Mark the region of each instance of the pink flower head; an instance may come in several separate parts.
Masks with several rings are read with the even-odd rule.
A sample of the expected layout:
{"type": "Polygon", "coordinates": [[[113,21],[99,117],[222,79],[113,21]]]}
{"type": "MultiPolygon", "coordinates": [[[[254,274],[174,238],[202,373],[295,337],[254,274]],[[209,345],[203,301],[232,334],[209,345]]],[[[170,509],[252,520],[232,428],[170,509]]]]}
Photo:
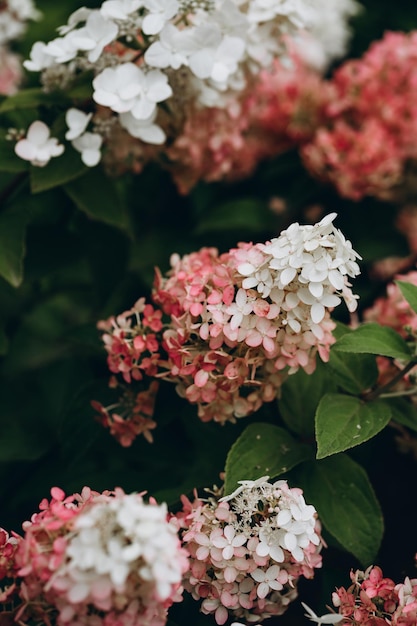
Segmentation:
{"type": "Polygon", "coordinates": [[[182,577],[188,566],[186,553],[181,547],[174,525],[168,523],[166,505],[158,505],[153,499],[146,504],[141,494],[126,494],[120,489],[100,494],[85,488],[81,494],[68,497],[59,488],[53,488],[51,501],[43,501],[41,511],[24,524],[25,535],[19,545],[16,557],[27,603],[21,607],[20,619],[31,617],[34,610],[49,624],[48,612],[56,615],[56,622],[61,626],[90,620],[94,615],[97,625],[117,624],[128,626],[139,622],[145,626],[165,623],[168,606],[180,599],[182,577]]]}

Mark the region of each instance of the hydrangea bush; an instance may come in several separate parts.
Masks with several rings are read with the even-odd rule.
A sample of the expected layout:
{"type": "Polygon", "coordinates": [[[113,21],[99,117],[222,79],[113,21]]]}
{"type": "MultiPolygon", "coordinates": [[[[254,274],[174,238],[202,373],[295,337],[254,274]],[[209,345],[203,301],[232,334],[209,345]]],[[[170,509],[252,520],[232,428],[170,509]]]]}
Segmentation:
{"type": "Polygon", "coordinates": [[[167,626],[335,624],[372,626],[417,624],[413,490],[417,477],[417,305],[415,163],[415,60],[417,9],[371,0],[117,0],[55,3],[50,0],[0,0],[0,500],[0,626],[167,626]]]}

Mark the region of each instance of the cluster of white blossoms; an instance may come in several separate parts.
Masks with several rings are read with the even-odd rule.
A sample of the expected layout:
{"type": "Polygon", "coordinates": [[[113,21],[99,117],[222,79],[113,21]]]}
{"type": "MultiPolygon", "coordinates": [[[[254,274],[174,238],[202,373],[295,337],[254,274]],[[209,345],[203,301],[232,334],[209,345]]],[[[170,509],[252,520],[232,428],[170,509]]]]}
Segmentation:
{"type": "Polygon", "coordinates": [[[0,3],[0,46],[8,42],[19,38],[26,30],[27,25],[26,22],[30,20],[35,20],[39,19],[40,15],[32,0],[5,0],[0,3]]]}
{"type": "MultiPolygon", "coordinates": [[[[359,254],[353,250],[352,245],[332,223],[337,214],[332,212],[315,225],[302,225],[294,223],[278,237],[264,244],[259,244],[254,248],[240,252],[241,261],[236,268],[243,277],[242,288],[253,290],[276,305],[276,309],[285,312],[285,323],[296,333],[301,332],[306,325],[315,334],[323,335],[319,325],[325,317],[326,309],[339,305],[343,297],[349,312],[356,311],[358,297],[352,294],[348,277],[355,277],[361,272],[356,260],[361,258],[359,254]]],[[[242,317],[239,321],[241,326],[244,318],[244,308],[242,317]]]]}
{"type": "Polygon", "coordinates": [[[136,623],[142,626],[163,626],[167,618],[167,610],[173,603],[181,600],[183,574],[188,568],[187,553],[181,546],[176,527],[167,520],[168,512],[165,504],[159,505],[152,499],[147,503],[139,493],[126,494],[119,488],[112,492],[96,493],[85,487],[82,494],[66,497],[62,490],[53,487],[51,502],[42,501],[40,513],[33,515],[31,521],[24,524],[25,535],[21,540],[17,557],[19,572],[25,582],[25,618],[29,617],[33,606],[38,606],[43,623],[51,623],[47,613],[55,612],[57,625],[64,626],[78,624],[93,626],[131,626],[136,623]]]}
{"type": "Polygon", "coordinates": [[[321,566],[321,547],[320,526],[314,506],[306,504],[301,489],[290,488],[284,479],[271,484],[267,475],[254,481],[244,480],[231,495],[219,499],[212,497],[206,502],[197,499],[192,503],[184,499],[184,510],[177,515],[178,524],[182,528],[183,542],[190,554],[190,568],[185,577],[184,587],[197,600],[202,599],[201,612],[214,615],[217,624],[222,625],[231,617],[244,620],[248,623],[260,622],[266,618],[283,613],[291,601],[297,597],[296,583],[300,577],[313,578],[314,569],[321,566]]]}
{"type": "Polygon", "coordinates": [[[333,60],[341,58],[345,54],[351,33],[347,22],[361,10],[361,5],[354,0],[340,0],[336,3],[328,0],[314,0],[315,10],[313,21],[309,30],[295,36],[295,41],[297,53],[304,61],[308,65],[320,71],[325,71],[333,60]]]}
{"type": "MultiPolygon", "coordinates": [[[[42,71],[42,84],[64,89],[71,80],[85,70],[93,70],[93,107],[105,107],[110,114],[107,125],[115,124],[127,131],[129,135],[148,144],[161,145],[166,141],[166,127],[160,120],[167,116],[174,128],[184,114],[184,102],[203,107],[227,106],[228,98],[245,90],[261,68],[269,68],[277,58],[285,57],[290,39],[302,33],[307,33],[321,22],[323,14],[331,7],[333,18],[345,28],[353,0],[346,0],[339,11],[339,0],[322,0],[319,7],[309,0],[159,0],[105,0],[98,9],[80,8],[70,16],[67,24],[59,28],[59,36],[48,43],[36,42],[24,66],[31,71],[42,71]]],[[[99,151],[97,135],[100,126],[97,122],[96,128],[84,135],[77,148],[83,155],[86,150],[99,151]]],[[[86,165],[95,164],[95,159],[84,159],[86,165]]]]}

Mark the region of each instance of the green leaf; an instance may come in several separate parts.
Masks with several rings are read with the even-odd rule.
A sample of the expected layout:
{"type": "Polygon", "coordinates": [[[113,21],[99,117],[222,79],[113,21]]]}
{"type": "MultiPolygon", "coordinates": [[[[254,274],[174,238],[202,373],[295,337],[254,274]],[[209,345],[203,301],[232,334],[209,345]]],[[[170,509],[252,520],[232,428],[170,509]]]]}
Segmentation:
{"type": "Polygon", "coordinates": [[[417,286],[414,285],[408,282],[402,281],[397,280],[396,283],[399,287],[403,296],[407,301],[413,310],[413,311],[417,313],[417,286]]]}
{"type": "Polygon", "coordinates": [[[80,154],[71,148],[67,146],[64,153],[60,157],[52,158],[46,166],[42,167],[38,167],[32,166],[30,169],[31,187],[32,193],[38,193],[67,183],[79,177],[87,172],[88,168],[82,163],[80,154]]]}
{"type": "MultiPolygon", "coordinates": [[[[358,394],[374,385],[378,377],[378,370],[375,357],[367,354],[353,354],[335,351],[331,348],[328,366],[332,370],[332,375],[340,388],[352,394],[358,394]]],[[[342,336],[353,331],[343,324],[338,323],[334,335],[338,341],[342,336]]]]}
{"type": "Polygon", "coordinates": [[[14,207],[0,214],[0,275],[14,287],[18,287],[21,283],[23,279],[23,261],[25,253],[25,234],[27,222],[30,215],[26,207],[14,207]]]}
{"type": "Polygon", "coordinates": [[[332,350],[353,353],[365,353],[385,356],[397,359],[409,361],[412,357],[410,350],[403,338],[391,328],[381,326],[375,323],[365,323],[350,333],[343,335],[332,348],[332,350]]]}
{"type": "Polygon", "coordinates": [[[79,209],[86,213],[89,217],[123,229],[127,226],[128,218],[126,210],[114,183],[107,177],[101,169],[95,168],[80,178],[65,185],[64,190],[79,209]]]}
{"type": "Polygon", "coordinates": [[[359,398],[342,394],[328,393],[323,397],[318,406],[316,416],[317,459],[321,459],[356,446],[372,438],[386,426],[391,418],[391,411],[388,404],[382,400],[366,403],[359,398]]]}
{"type": "Polygon", "coordinates": [[[314,420],[317,407],[324,393],[337,390],[333,380],[329,375],[329,368],[319,360],[316,369],[312,374],[307,374],[303,369],[288,377],[282,387],[281,397],[278,402],[279,409],[284,422],[290,430],[304,437],[311,437],[314,433],[314,420]]]}
{"type": "Polygon", "coordinates": [[[198,235],[209,232],[239,229],[245,229],[256,232],[264,231],[271,216],[270,212],[267,209],[265,203],[255,198],[243,198],[211,207],[205,214],[204,219],[200,222],[195,231],[198,235]]]}
{"type": "Polygon", "coordinates": [[[417,431],[417,409],[414,403],[405,398],[388,398],[384,400],[390,407],[392,414],[392,420],[414,431],[417,431]]]}
{"type": "Polygon", "coordinates": [[[265,475],[275,477],[289,470],[306,459],[311,458],[312,454],[310,447],[299,443],[284,429],[267,423],[250,424],[232,446],[227,456],[225,470],[225,495],[230,494],[237,486],[239,480],[255,480],[265,475]]]}
{"type": "Polygon", "coordinates": [[[383,519],[381,509],[365,470],[346,455],[342,454],[317,462],[308,462],[297,468],[294,473],[296,484],[302,488],[307,501],[316,507],[319,517],[327,531],[347,550],[360,560],[364,567],[373,562],[379,549],[383,533],[383,519]]]}
{"type": "Polygon", "coordinates": [[[0,114],[18,109],[35,109],[41,105],[53,105],[66,103],[69,100],[60,92],[46,93],[42,88],[35,87],[37,88],[30,88],[20,91],[16,94],[7,98],[0,106],[0,114]]]}
{"type": "Polygon", "coordinates": [[[20,158],[15,154],[14,149],[15,141],[0,140],[0,171],[14,173],[18,173],[26,171],[29,169],[29,163],[20,158]]]}

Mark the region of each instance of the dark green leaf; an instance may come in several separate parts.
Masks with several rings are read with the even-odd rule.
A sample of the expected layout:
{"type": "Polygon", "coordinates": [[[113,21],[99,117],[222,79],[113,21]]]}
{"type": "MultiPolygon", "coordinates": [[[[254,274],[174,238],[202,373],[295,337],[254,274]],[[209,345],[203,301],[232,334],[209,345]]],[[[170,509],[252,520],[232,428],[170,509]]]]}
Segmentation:
{"type": "MultiPolygon", "coordinates": [[[[353,394],[358,394],[374,385],[378,376],[378,371],[375,356],[366,354],[353,354],[345,352],[338,352],[331,348],[328,365],[332,372],[334,378],[342,389],[353,394]]],[[[333,333],[338,341],[344,335],[353,332],[345,325],[338,323],[336,329],[333,333]]]]}
{"type": "Polygon", "coordinates": [[[23,278],[23,261],[25,253],[25,234],[27,222],[29,218],[29,213],[25,207],[12,207],[12,208],[0,214],[0,275],[14,287],[18,287],[21,283],[23,278]]]}
{"type": "Polygon", "coordinates": [[[31,186],[32,193],[38,193],[67,183],[79,177],[87,172],[88,168],[82,163],[80,154],[71,148],[67,146],[64,153],[60,157],[52,158],[45,167],[37,167],[33,166],[30,168],[31,186]]]}
{"type": "Polygon", "coordinates": [[[64,190],[80,210],[86,213],[89,217],[123,229],[127,227],[127,215],[125,207],[114,183],[104,173],[101,169],[95,168],[80,178],[65,185],[64,190]]]}
{"type": "Polygon", "coordinates": [[[14,149],[15,141],[0,140],[0,171],[6,172],[17,173],[23,172],[29,169],[29,163],[20,158],[15,154],[14,149]]]}
{"type": "Polygon", "coordinates": [[[381,400],[367,403],[356,397],[340,394],[328,393],[323,397],[318,406],[316,416],[316,436],[318,448],[316,458],[321,459],[356,446],[370,439],[383,429],[388,423],[391,417],[391,412],[388,404],[381,400]]]}
{"type": "Polygon", "coordinates": [[[60,92],[46,93],[42,88],[35,87],[37,88],[30,88],[20,91],[16,94],[7,98],[0,106],[0,114],[18,109],[35,109],[40,105],[52,105],[65,103],[69,100],[60,92]]]}
{"type": "Polygon", "coordinates": [[[316,507],[319,517],[327,531],[347,550],[360,560],[364,566],[371,564],[377,555],[383,534],[383,519],[381,509],[365,470],[346,455],[341,454],[318,462],[308,462],[295,469],[295,478],[299,487],[303,488],[307,501],[316,507]]]}
{"type": "Polygon", "coordinates": [[[209,232],[239,229],[246,229],[255,232],[264,231],[270,214],[265,204],[258,199],[250,198],[243,198],[211,207],[196,229],[196,234],[201,234],[209,232]]]}
{"type": "Polygon", "coordinates": [[[414,403],[407,399],[398,397],[400,398],[387,398],[384,400],[390,407],[392,414],[392,420],[417,432],[417,408],[414,403]]]}
{"type": "Polygon", "coordinates": [[[282,387],[281,397],[278,402],[279,409],[282,417],[287,427],[294,432],[304,437],[311,437],[314,433],[314,420],[317,407],[320,400],[326,391],[336,391],[336,387],[332,378],[329,374],[329,368],[318,360],[316,369],[313,374],[308,374],[303,370],[299,370],[296,374],[289,376],[282,387]]]}
{"type": "Polygon", "coordinates": [[[366,323],[349,333],[342,336],[334,345],[332,350],[353,353],[365,353],[385,356],[397,359],[408,361],[413,357],[406,343],[402,337],[391,328],[381,326],[375,323],[366,323]]]}
{"type": "Polygon", "coordinates": [[[286,430],[267,423],[259,423],[248,426],[231,448],[228,454],[226,462],[225,494],[231,493],[237,486],[238,480],[254,480],[265,475],[275,477],[289,470],[301,462],[311,457],[312,453],[310,447],[298,443],[286,430]]]}
{"type": "Polygon", "coordinates": [[[397,280],[396,283],[399,287],[403,296],[407,301],[410,305],[414,312],[417,312],[417,286],[414,285],[408,282],[402,281],[397,280]]]}

